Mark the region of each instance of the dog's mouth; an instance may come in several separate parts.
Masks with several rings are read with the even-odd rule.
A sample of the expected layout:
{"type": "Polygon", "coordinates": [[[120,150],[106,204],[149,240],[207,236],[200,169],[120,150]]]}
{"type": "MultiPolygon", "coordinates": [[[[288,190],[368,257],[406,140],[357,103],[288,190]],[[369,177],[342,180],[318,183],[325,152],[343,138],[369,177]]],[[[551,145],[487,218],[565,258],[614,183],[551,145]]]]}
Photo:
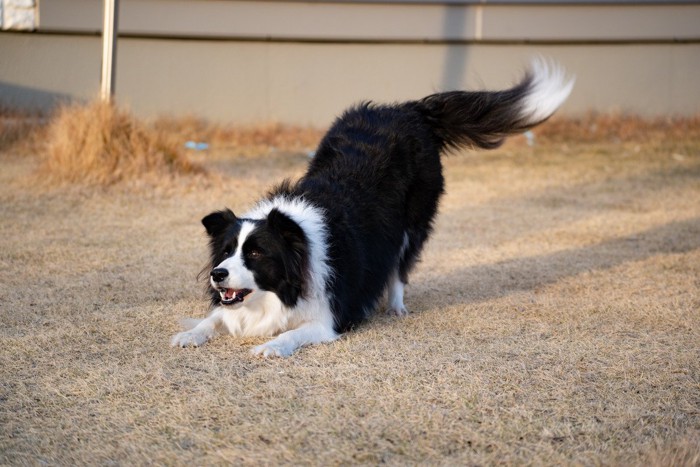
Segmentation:
{"type": "Polygon", "coordinates": [[[251,293],[252,293],[252,289],[241,289],[223,288],[219,288],[218,291],[221,296],[221,303],[224,305],[232,305],[238,303],[243,302],[245,297],[251,293]]]}

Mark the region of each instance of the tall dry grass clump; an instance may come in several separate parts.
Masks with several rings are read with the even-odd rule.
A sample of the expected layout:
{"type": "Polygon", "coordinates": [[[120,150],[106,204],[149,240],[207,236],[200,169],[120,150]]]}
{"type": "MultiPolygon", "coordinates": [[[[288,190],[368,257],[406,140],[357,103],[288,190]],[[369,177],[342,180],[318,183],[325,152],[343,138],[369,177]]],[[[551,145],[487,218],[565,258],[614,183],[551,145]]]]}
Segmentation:
{"type": "Polygon", "coordinates": [[[149,126],[115,105],[99,101],[85,105],[72,105],[61,108],[49,124],[44,161],[39,171],[42,178],[58,184],[112,185],[121,182],[147,179],[158,180],[178,175],[202,173],[203,169],[185,158],[179,144],[163,132],[149,126]]]}

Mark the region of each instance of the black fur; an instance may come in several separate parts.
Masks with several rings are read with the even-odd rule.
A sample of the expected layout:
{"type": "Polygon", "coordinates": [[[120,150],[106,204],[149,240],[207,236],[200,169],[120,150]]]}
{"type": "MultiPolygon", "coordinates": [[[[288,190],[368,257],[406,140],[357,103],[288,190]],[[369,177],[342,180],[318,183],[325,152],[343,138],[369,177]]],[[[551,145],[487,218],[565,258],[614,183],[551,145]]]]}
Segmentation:
{"type": "Polygon", "coordinates": [[[480,91],[476,92],[456,91],[434,94],[415,103],[415,109],[423,115],[441,142],[441,148],[476,147],[491,149],[498,147],[509,134],[526,130],[542,122],[540,121],[531,122],[521,111],[523,99],[530,91],[534,77],[529,72],[519,84],[508,90],[497,92],[480,91]]]}
{"type": "MultiPolygon", "coordinates": [[[[321,142],[306,174],[295,183],[285,182],[268,194],[270,199],[278,196],[301,198],[323,210],[329,237],[328,253],[331,276],[327,284],[327,293],[338,333],[344,331],[363,320],[376,307],[394,271],[405,284],[430,233],[444,187],[440,155],[443,150],[458,147],[497,147],[508,134],[524,130],[540,122],[531,122],[522,113],[523,101],[531,90],[532,76],[527,75],[516,87],[501,92],[451,92],[435,94],[418,101],[394,105],[361,104],[345,112],[332,126],[321,142]]],[[[245,242],[265,251],[268,262],[249,265],[262,289],[274,291],[285,305],[292,307],[304,296],[309,253],[307,240],[302,229],[283,213],[273,210],[245,242]]],[[[203,222],[211,237],[212,268],[223,260],[222,252],[235,234],[239,222],[229,210],[208,215],[203,222]]],[[[214,304],[219,298],[219,293],[211,293],[214,304]]]]}
{"type": "Polygon", "coordinates": [[[298,299],[305,296],[307,276],[308,246],[306,237],[299,225],[277,209],[273,209],[259,228],[253,231],[244,244],[244,258],[247,248],[256,248],[262,252],[261,258],[257,260],[258,264],[250,264],[246,259],[246,266],[254,272],[256,283],[264,290],[275,292],[285,306],[290,307],[296,306],[298,299]]]}

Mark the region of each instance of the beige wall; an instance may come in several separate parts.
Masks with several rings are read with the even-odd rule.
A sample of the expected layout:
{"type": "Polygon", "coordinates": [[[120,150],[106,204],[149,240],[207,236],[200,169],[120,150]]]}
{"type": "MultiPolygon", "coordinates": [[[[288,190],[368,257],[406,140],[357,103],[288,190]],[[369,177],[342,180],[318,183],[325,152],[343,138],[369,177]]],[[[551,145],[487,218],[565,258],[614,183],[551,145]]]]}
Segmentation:
{"type": "MultiPolygon", "coordinates": [[[[625,0],[588,2],[582,1],[532,1],[524,0],[507,2],[488,0],[456,1],[425,0],[418,2],[396,1],[363,1],[223,0],[120,0],[120,31],[128,35],[179,37],[207,37],[285,40],[356,41],[574,41],[645,40],[700,40],[700,3],[693,1],[634,2],[625,0]]],[[[40,31],[96,32],[101,29],[101,0],[45,0],[40,3],[40,31]]]]}
{"type": "MultiPolygon", "coordinates": [[[[300,124],[326,125],[349,104],[362,100],[392,101],[418,98],[436,91],[460,88],[499,88],[511,84],[534,55],[550,56],[563,64],[578,79],[572,96],[562,109],[564,113],[623,111],[645,115],[700,114],[700,95],[697,78],[700,74],[700,18],[694,23],[700,5],[671,5],[666,9],[647,5],[624,10],[625,5],[594,7],[586,6],[496,5],[482,11],[479,28],[474,21],[475,5],[360,5],[341,3],[323,4],[322,8],[355,8],[342,27],[314,26],[310,21],[303,30],[292,13],[310,5],[294,2],[254,2],[266,8],[277,6],[288,12],[287,29],[275,30],[295,37],[263,39],[252,36],[270,33],[269,24],[252,16],[253,2],[199,0],[200,10],[192,0],[123,0],[117,63],[116,98],[143,116],[170,114],[194,114],[222,121],[279,121],[300,124]],[[403,19],[421,26],[413,29],[401,26],[383,28],[377,18],[362,24],[360,13],[374,12],[404,11],[403,19]],[[168,7],[174,12],[191,12],[187,29],[179,16],[156,22],[150,30],[144,30],[155,9],[168,7]],[[233,9],[249,22],[248,28],[227,26],[220,16],[233,14],[233,9]],[[212,15],[220,17],[212,37],[203,37],[203,21],[212,15]],[[318,34],[319,29],[334,40],[298,36],[318,34]],[[598,21],[593,13],[602,8],[609,14],[598,21]],[[625,17],[633,23],[615,24],[611,19],[625,17]],[[386,37],[408,31],[413,35],[408,38],[386,37]],[[556,19],[556,12],[564,15],[569,26],[556,19]],[[477,32],[492,39],[474,40],[477,32]],[[644,29],[647,39],[634,38],[644,29]],[[528,23],[528,18],[540,18],[535,24],[528,23]],[[579,11],[577,22],[569,15],[579,11]],[[242,31],[249,37],[233,37],[242,31]]],[[[0,33],[0,103],[28,107],[49,108],[55,101],[92,98],[99,91],[100,37],[89,32],[100,25],[96,0],[52,0],[41,2],[41,26],[36,33],[0,33]]],[[[272,19],[282,21],[278,11],[272,19]]]]}

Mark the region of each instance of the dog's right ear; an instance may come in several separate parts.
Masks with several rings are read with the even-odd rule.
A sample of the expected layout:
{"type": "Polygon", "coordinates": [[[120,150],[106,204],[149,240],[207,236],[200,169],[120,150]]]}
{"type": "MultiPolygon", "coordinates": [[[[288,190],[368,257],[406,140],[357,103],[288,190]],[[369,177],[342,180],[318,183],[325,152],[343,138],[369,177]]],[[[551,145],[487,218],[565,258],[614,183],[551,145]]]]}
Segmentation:
{"type": "Polygon", "coordinates": [[[216,237],[225,231],[228,226],[236,222],[237,218],[231,210],[227,208],[228,209],[213,212],[205,217],[201,221],[210,237],[216,237]]]}

